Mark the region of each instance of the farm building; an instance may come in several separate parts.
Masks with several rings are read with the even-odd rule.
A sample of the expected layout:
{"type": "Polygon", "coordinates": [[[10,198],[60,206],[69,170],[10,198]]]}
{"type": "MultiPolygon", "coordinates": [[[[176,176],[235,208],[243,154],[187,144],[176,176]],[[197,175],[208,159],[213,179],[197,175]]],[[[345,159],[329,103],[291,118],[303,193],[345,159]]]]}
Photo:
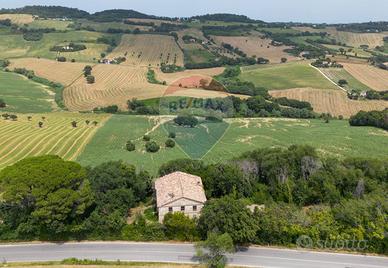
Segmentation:
{"type": "Polygon", "coordinates": [[[154,184],[159,221],[162,222],[166,214],[176,212],[181,212],[190,217],[195,217],[199,216],[201,210],[206,200],[205,194],[201,178],[193,175],[181,172],[175,172],[157,179],[154,184]]]}

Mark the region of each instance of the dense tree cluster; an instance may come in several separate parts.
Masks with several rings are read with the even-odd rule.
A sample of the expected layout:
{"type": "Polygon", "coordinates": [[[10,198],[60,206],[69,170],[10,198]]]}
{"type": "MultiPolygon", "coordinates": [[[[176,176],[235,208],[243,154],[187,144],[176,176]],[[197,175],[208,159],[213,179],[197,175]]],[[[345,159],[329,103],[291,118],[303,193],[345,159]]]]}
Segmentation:
{"type": "Polygon", "coordinates": [[[78,44],[71,42],[67,45],[57,45],[50,48],[50,51],[59,52],[74,52],[81,51],[87,49],[87,47],[83,44],[78,44]]]}
{"type": "Polygon", "coordinates": [[[199,122],[197,118],[191,115],[178,115],[174,120],[175,124],[179,125],[180,126],[190,127],[192,128],[196,126],[199,122]]]}
{"type": "Polygon", "coordinates": [[[89,13],[75,8],[71,8],[58,6],[43,6],[36,5],[32,6],[26,6],[21,8],[9,9],[1,9],[0,14],[29,14],[38,16],[42,18],[61,18],[65,17],[78,19],[79,18],[87,18],[89,15],[89,13]]]}
{"type": "Polygon", "coordinates": [[[371,126],[381,128],[387,130],[388,130],[388,109],[383,110],[385,111],[371,111],[369,112],[361,111],[354,115],[349,119],[349,122],[351,126],[371,126]]]}
{"type": "Polygon", "coordinates": [[[365,99],[366,98],[372,100],[384,100],[388,101],[388,90],[386,91],[382,91],[368,90],[366,93],[365,99]]]}
{"type": "Polygon", "coordinates": [[[217,14],[209,14],[198,16],[194,16],[189,19],[191,20],[210,21],[216,21],[231,22],[250,23],[260,22],[262,21],[257,21],[249,18],[249,17],[242,15],[230,14],[224,13],[221,13],[217,14]]]}
{"type": "Polygon", "coordinates": [[[287,149],[262,149],[248,153],[226,164],[207,165],[200,161],[184,160],[173,161],[162,166],[160,170],[161,175],[178,170],[198,175],[202,177],[207,197],[211,200],[206,203],[198,222],[198,230],[202,238],[206,238],[207,233],[217,229],[220,233],[228,233],[235,243],[247,243],[287,245],[294,245],[299,236],[308,235],[315,241],[319,240],[332,242],[338,239],[349,240],[353,239],[370,241],[367,251],[386,252],[388,244],[385,236],[388,207],[385,197],[387,193],[388,171],[388,160],[361,159],[355,158],[341,160],[320,158],[312,147],[304,146],[292,146],[287,149]],[[245,205],[252,204],[266,205],[251,212],[245,205]]]}
{"type": "Polygon", "coordinates": [[[3,195],[0,204],[0,217],[3,221],[0,225],[0,239],[51,239],[55,240],[76,237],[80,238],[86,235],[90,237],[107,237],[117,235],[125,224],[125,218],[128,214],[128,209],[145,199],[151,193],[149,174],[143,173],[136,174],[134,167],[120,162],[112,162],[101,165],[89,170],[82,167],[77,163],[65,161],[56,156],[40,156],[42,157],[27,158],[7,168],[0,172],[0,183],[3,195]]]}
{"type": "Polygon", "coordinates": [[[280,245],[294,245],[299,236],[304,235],[329,242],[338,239],[350,239],[365,240],[369,242],[367,250],[373,252],[386,252],[388,244],[385,236],[388,207],[386,200],[388,176],[388,159],[376,159],[354,158],[340,160],[332,158],[320,158],[315,150],[308,146],[292,146],[287,149],[267,148],[249,152],[228,162],[208,165],[199,160],[182,159],[165,163],[159,170],[160,175],[181,171],[201,176],[208,200],[198,220],[193,220],[180,213],[167,215],[162,224],[158,223],[150,207],[140,216],[131,215],[129,210],[152,197],[151,178],[146,172],[137,173],[134,167],[120,162],[110,162],[86,169],[75,163],[65,161],[55,156],[44,156],[24,159],[0,172],[0,187],[2,194],[0,205],[0,240],[31,239],[69,239],[92,238],[140,240],[177,240],[192,241],[209,238],[209,233],[228,234],[234,243],[242,244],[249,243],[280,245]],[[132,224],[126,224],[126,216],[135,217],[132,224]],[[255,210],[246,206],[256,204],[255,210]]]}

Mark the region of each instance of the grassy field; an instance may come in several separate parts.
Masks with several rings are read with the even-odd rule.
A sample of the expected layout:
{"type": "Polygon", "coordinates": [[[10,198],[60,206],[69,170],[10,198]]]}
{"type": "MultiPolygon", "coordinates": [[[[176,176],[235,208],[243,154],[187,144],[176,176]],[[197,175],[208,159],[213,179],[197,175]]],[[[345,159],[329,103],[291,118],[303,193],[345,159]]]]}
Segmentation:
{"type": "Polygon", "coordinates": [[[0,112],[6,111],[9,112],[42,113],[52,111],[52,108],[55,107],[54,97],[47,87],[41,85],[37,83],[31,81],[23,77],[23,76],[12,73],[0,71],[0,98],[4,99],[7,105],[6,109],[0,109],[0,112]]]}
{"type": "Polygon", "coordinates": [[[227,160],[256,148],[276,146],[286,147],[293,144],[308,144],[316,147],[323,156],[332,157],[368,156],[373,157],[386,157],[386,149],[388,145],[387,132],[379,129],[367,127],[350,127],[347,121],[331,121],[328,125],[320,120],[265,119],[231,119],[226,121],[231,126],[217,128],[209,131],[213,144],[208,140],[206,145],[198,146],[204,140],[206,129],[205,125],[196,129],[175,129],[177,133],[176,140],[179,146],[172,149],[164,149],[164,143],[167,138],[168,121],[172,118],[114,115],[96,134],[83,152],[77,159],[83,165],[93,165],[112,160],[123,160],[136,166],[140,169],[147,170],[155,174],[162,163],[175,159],[201,156],[207,163],[214,163],[227,160]],[[149,134],[162,148],[158,153],[145,153],[144,144],[142,138],[144,134],[149,134]],[[132,152],[125,151],[125,143],[131,139],[136,145],[136,151],[132,152]]]}
{"type": "Polygon", "coordinates": [[[88,48],[82,51],[61,53],[61,55],[69,59],[75,59],[76,61],[91,62],[96,62],[95,58],[99,58],[101,53],[107,50],[107,45],[95,43],[98,37],[101,37],[103,34],[95,32],[79,31],[70,31],[63,33],[52,33],[44,34],[44,37],[39,41],[27,41],[23,39],[22,35],[8,35],[0,37],[0,58],[10,58],[33,57],[40,57],[50,59],[55,59],[58,53],[50,51],[50,48],[56,45],[68,44],[70,41],[78,44],[83,44],[88,48]]]}
{"type": "Polygon", "coordinates": [[[277,90],[295,88],[302,88],[306,87],[322,89],[336,89],[336,87],[316,70],[310,66],[308,62],[293,62],[293,63],[259,66],[249,67],[243,68],[243,71],[240,77],[243,80],[252,82],[257,86],[265,87],[269,90],[277,90]]]}
{"type": "Polygon", "coordinates": [[[66,21],[54,20],[47,19],[43,20],[35,20],[31,23],[28,26],[28,28],[34,29],[47,28],[54,28],[57,30],[66,30],[70,29],[68,27],[71,22],[72,21],[66,21]]]}
{"type": "Polygon", "coordinates": [[[135,165],[139,169],[147,170],[155,174],[159,166],[165,162],[172,159],[189,157],[178,147],[171,149],[164,148],[164,143],[167,139],[168,135],[167,131],[161,125],[167,120],[156,117],[130,116],[120,115],[114,115],[105,125],[104,127],[99,130],[91,141],[86,147],[83,153],[78,157],[77,161],[84,165],[89,165],[93,166],[108,161],[123,160],[135,165]],[[143,138],[144,134],[149,134],[153,140],[163,147],[158,153],[146,153],[143,138]],[[125,143],[130,140],[136,144],[136,151],[132,152],[128,152],[125,148],[125,143]]]}
{"type": "Polygon", "coordinates": [[[349,83],[343,86],[343,87],[348,90],[355,90],[360,92],[363,91],[372,90],[368,86],[362,83],[356,79],[345,70],[346,69],[340,68],[321,68],[320,70],[328,77],[334,82],[338,84],[338,81],[342,79],[346,80],[349,83]]]}
{"type": "Polygon", "coordinates": [[[48,113],[46,114],[31,114],[32,118],[30,122],[27,118],[28,114],[18,114],[18,121],[13,121],[0,119],[0,169],[12,164],[26,157],[39,155],[54,154],[69,160],[75,160],[95,133],[98,128],[103,125],[107,116],[103,115],[68,113],[48,113]],[[97,126],[92,124],[86,125],[86,120],[94,121],[98,122],[97,126]],[[78,123],[76,128],[72,127],[71,122],[75,121],[78,123]],[[38,128],[38,122],[43,122],[43,128],[38,128]]]}

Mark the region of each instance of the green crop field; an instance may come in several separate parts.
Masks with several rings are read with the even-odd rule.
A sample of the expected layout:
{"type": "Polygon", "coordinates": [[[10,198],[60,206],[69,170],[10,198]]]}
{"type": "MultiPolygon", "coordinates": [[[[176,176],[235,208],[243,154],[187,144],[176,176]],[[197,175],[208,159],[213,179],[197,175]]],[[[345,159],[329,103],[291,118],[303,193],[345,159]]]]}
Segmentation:
{"type": "Polygon", "coordinates": [[[308,62],[294,62],[292,63],[280,64],[249,67],[243,68],[243,72],[240,76],[241,79],[246,81],[253,82],[256,86],[260,86],[268,89],[269,90],[276,90],[296,88],[303,88],[307,87],[321,89],[336,89],[336,87],[316,70],[310,66],[308,62]]]}
{"type": "Polygon", "coordinates": [[[6,108],[0,109],[1,112],[7,111],[8,112],[35,113],[39,113],[50,112],[55,105],[54,97],[48,88],[24,78],[23,76],[8,72],[4,72],[0,71],[0,98],[6,102],[7,106],[6,108]]]}
{"type": "Polygon", "coordinates": [[[165,162],[172,159],[189,157],[179,148],[177,147],[170,149],[165,148],[164,143],[167,139],[168,135],[166,130],[160,125],[164,122],[156,117],[134,116],[114,115],[96,134],[89,144],[86,147],[83,153],[77,159],[82,165],[95,165],[109,161],[123,160],[135,165],[140,169],[147,170],[156,173],[159,166],[165,162]],[[145,150],[145,143],[142,138],[147,132],[150,135],[152,140],[156,141],[163,148],[157,153],[147,153],[145,150]],[[131,141],[135,143],[136,147],[136,151],[128,152],[125,148],[126,141],[131,141]]]}
{"type": "Polygon", "coordinates": [[[5,35],[0,38],[0,58],[9,58],[32,57],[39,57],[51,59],[55,59],[58,53],[50,51],[50,48],[56,45],[68,44],[70,41],[78,44],[83,44],[88,48],[82,51],[61,53],[61,55],[69,59],[74,59],[78,61],[93,62],[95,58],[99,58],[101,53],[107,50],[107,45],[95,43],[98,37],[104,36],[103,34],[94,32],[82,31],[68,31],[70,32],[61,33],[57,32],[44,34],[44,37],[39,41],[28,41],[24,40],[22,35],[5,35]]]}
{"type": "Polygon", "coordinates": [[[107,116],[103,115],[68,113],[48,113],[46,114],[31,114],[32,118],[28,120],[28,114],[17,114],[19,118],[15,121],[0,119],[0,169],[12,164],[28,156],[33,156],[51,154],[58,155],[69,160],[74,160],[81,152],[99,127],[102,126],[107,116]],[[86,120],[94,121],[98,122],[97,126],[91,123],[87,126],[86,120]],[[70,122],[77,121],[77,127],[74,128],[70,122]],[[38,122],[43,122],[42,128],[38,127],[38,122]]]}
{"type": "Polygon", "coordinates": [[[122,160],[135,165],[140,169],[156,173],[160,165],[170,160],[182,158],[201,158],[209,163],[227,160],[238,156],[243,153],[257,148],[274,146],[287,147],[293,144],[306,144],[316,147],[323,156],[340,158],[354,156],[386,157],[386,149],[388,145],[387,132],[375,128],[363,127],[350,127],[347,121],[334,120],[327,124],[320,120],[265,119],[228,119],[229,126],[225,123],[218,125],[208,124],[194,128],[183,128],[171,125],[171,117],[154,117],[113,115],[103,127],[99,129],[78,159],[81,164],[93,166],[107,161],[122,160]],[[158,153],[147,153],[144,148],[145,142],[141,139],[146,133],[162,147],[158,153]],[[178,145],[172,149],[165,148],[164,144],[169,130],[174,130],[177,135],[176,140],[178,145]],[[129,139],[136,144],[136,151],[132,152],[125,151],[125,144],[129,139]]]}
{"type": "Polygon", "coordinates": [[[171,121],[172,122],[165,123],[164,126],[168,133],[172,132],[176,133],[176,142],[187,155],[191,158],[198,159],[203,158],[222,137],[230,125],[224,122],[203,123],[194,128],[190,128],[179,126],[175,124],[171,121]]]}
{"type": "Polygon", "coordinates": [[[252,82],[257,86],[265,87],[269,90],[275,90],[295,88],[304,88],[306,87],[322,89],[335,89],[337,88],[321,74],[307,63],[309,62],[294,62],[292,63],[267,65],[263,66],[254,66],[243,68],[243,72],[240,76],[241,79],[247,81],[252,82]]]}
{"type": "Polygon", "coordinates": [[[355,78],[344,69],[342,68],[321,68],[321,71],[330,78],[333,82],[338,83],[338,81],[342,79],[346,80],[349,83],[343,87],[346,89],[349,90],[355,90],[360,92],[363,91],[371,90],[368,86],[362,83],[355,78]]]}

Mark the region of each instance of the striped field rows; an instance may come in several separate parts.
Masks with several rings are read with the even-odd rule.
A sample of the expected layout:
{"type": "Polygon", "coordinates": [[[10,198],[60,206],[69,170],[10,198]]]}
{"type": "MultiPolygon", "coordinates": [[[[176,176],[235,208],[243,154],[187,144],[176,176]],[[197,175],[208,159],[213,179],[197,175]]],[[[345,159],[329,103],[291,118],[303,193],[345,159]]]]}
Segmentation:
{"type": "Polygon", "coordinates": [[[51,113],[49,114],[33,114],[31,120],[28,120],[28,115],[22,114],[18,114],[18,121],[13,121],[0,119],[0,170],[26,157],[51,154],[60,156],[68,160],[75,160],[96,132],[98,128],[102,126],[109,117],[104,115],[69,113],[51,113]],[[73,121],[77,122],[77,127],[72,126],[73,121]],[[39,122],[43,122],[42,128],[39,127],[39,122]],[[97,126],[91,123],[97,121],[97,126]],[[89,120],[89,125],[85,122],[89,120]]]}

